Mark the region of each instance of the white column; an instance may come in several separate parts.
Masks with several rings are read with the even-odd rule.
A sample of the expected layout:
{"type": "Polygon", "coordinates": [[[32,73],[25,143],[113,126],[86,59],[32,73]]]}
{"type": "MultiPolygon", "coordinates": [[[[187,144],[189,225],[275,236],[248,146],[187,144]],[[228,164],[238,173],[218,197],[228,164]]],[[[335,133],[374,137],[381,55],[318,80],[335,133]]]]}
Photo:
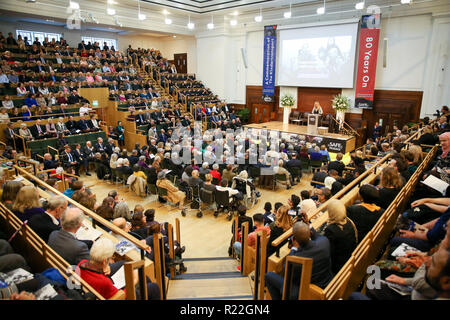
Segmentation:
{"type": "Polygon", "coordinates": [[[289,106],[285,106],[281,108],[283,108],[283,124],[289,124],[289,117],[291,110],[291,108],[293,108],[296,106],[291,107],[289,106]]]}

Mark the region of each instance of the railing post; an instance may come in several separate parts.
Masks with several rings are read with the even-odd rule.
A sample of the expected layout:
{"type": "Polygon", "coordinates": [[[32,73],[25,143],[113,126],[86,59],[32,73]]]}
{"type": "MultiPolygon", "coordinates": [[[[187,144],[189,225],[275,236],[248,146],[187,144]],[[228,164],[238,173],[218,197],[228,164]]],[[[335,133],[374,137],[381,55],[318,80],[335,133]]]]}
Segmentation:
{"type": "Polygon", "coordinates": [[[259,264],[260,268],[259,275],[260,273],[259,288],[259,300],[264,300],[265,294],[265,275],[267,272],[267,254],[268,238],[266,230],[262,230],[260,237],[261,237],[260,246],[260,262],[259,264]]]}
{"type": "Polygon", "coordinates": [[[248,222],[246,222],[241,224],[241,255],[240,260],[241,274],[245,274],[246,262],[245,264],[246,254],[247,239],[248,233],[248,222]]]}
{"type": "Polygon", "coordinates": [[[260,271],[261,256],[260,252],[261,248],[261,234],[259,231],[256,236],[256,251],[255,264],[254,285],[254,294],[253,298],[254,300],[258,300],[259,289],[260,279],[260,271]]]}

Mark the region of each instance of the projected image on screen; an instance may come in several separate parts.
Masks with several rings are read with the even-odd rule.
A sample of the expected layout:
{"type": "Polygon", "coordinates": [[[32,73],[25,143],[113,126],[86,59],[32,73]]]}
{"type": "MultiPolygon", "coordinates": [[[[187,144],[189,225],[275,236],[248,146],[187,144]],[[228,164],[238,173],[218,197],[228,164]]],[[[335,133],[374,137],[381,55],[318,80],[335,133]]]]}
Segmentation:
{"type": "Polygon", "coordinates": [[[330,87],[352,87],[354,70],[356,39],[356,33],[352,34],[355,29],[350,28],[339,30],[334,29],[327,36],[327,27],[317,27],[300,29],[303,32],[292,32],[292,30],[280,31],[280,46],[278,84],[289,86],[330,87]],[[335,34],[342,31],[341,35],[335,34]]]}

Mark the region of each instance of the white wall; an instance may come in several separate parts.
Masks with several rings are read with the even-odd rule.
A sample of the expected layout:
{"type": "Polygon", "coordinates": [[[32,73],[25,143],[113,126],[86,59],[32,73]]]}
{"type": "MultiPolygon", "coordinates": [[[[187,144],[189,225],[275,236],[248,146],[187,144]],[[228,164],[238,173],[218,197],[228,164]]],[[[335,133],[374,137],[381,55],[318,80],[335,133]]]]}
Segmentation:
{"type": "Polygon", "coordinates": [[[170,60],[174,60],[174,54],[187,53],[187,73],[197,73],[197,40],[193,37],[185,37],[184,35],[181,39],[165,38],[161,43],[160,50],[164,57],[170,60]]]}

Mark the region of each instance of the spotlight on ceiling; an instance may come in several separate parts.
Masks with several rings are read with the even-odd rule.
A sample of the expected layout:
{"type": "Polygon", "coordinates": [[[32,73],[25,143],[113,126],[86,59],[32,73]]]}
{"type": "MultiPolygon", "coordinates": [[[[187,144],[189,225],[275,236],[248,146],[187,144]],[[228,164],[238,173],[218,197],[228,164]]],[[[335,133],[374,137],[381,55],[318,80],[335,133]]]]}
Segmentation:
{"type": "Polygon", "coordinates": [[[165,18],[165,24],[166,24],[170,25],[172,22],[173,21],[169,18],[165,18]]]}
{"type": "Polygon", "coordinates": [[[107,8],[107,14],[110,15],[115,15],[116,14],[116,10],[112,8],[107,8]]]}
{"type": "Polygon", "coordinates": [[[401,4],[411,4],[412,1],[410,0],[401,0],[401,4]]]}
{"type": "Polygon", "coordinates": [[[284,18],[288,19],[291,18],[291,11],[286,11],[288,12],[284,12],[284,18]]]}
{"type": "Polygon", "coordinates": [[[237,20],[236,19],[232,19],[231,21],[230,19],[230,25],[232,26],[236,26],[237,24],[237,20]]]}
{"type": "Polygon", "coordinates": [[[138,14],[138,19],[141,20],[141,21],[146,19],[146,15],[141,13],[138,14]]]}
{"type": "Polygon", "coordinates": [[[317,14],[320,15],[325,13],[325,7],[321,7],[317,9],[317,14]]]}

